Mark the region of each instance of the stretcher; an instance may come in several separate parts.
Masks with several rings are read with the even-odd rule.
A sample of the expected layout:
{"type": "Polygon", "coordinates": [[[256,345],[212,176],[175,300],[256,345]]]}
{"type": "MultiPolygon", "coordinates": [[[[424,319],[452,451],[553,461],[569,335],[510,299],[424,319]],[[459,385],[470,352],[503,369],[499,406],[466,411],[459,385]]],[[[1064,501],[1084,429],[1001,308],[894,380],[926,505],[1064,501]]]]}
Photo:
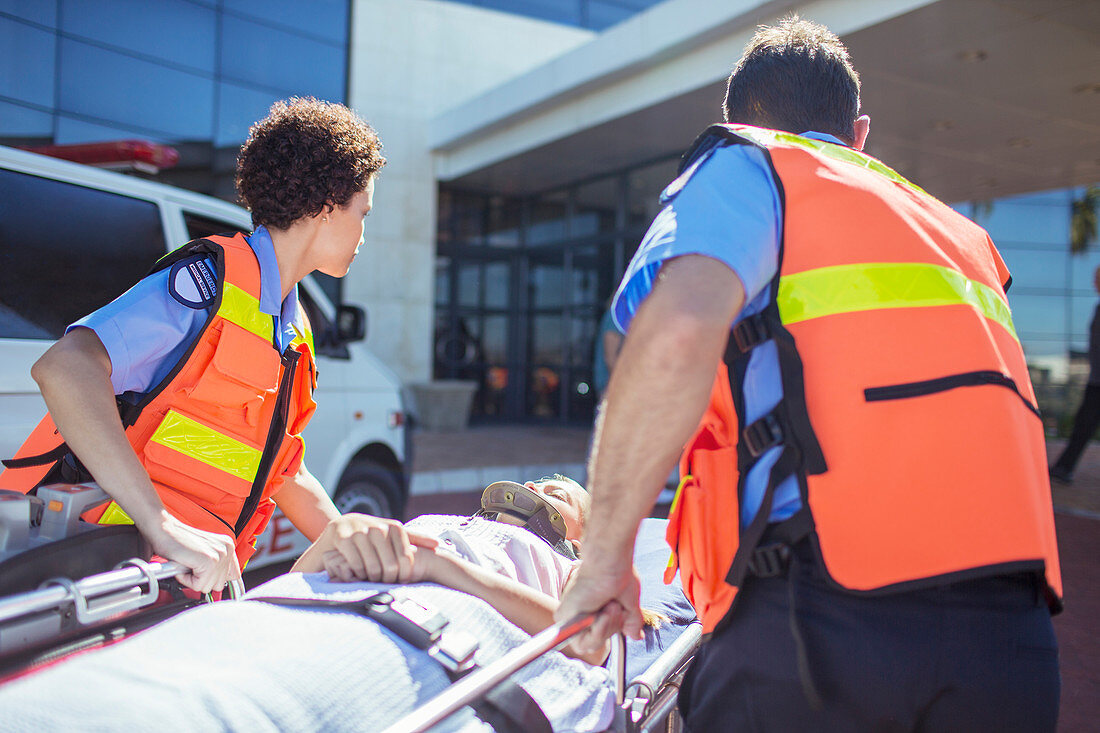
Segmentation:
{"type": "MultiPolygon", "coordinates": [[[[67,664],[79,672],[75,677],[94,681],[105,661],[125,657],[122,647],[140,648],[142,638],[166,638],[167,629],[185,629],[196,611],[262,606],[242,601],[262,592],[270,583],[242,597],[243,586],[234,587],[223,602],[183,597],[168,580],[181,570],[174,563],[150,563],[139,558],[120,563],[120,567],[77,579],[62,577],[46,579],[39,588],[14,592],[0,598],[0,700],[23,699],[38,680],[65,680],[67,664]],[[20,692],[4,698],[5,687],[20,692]],[[113,643],[134,636],[126,645],[113,643]]],[[[636,556],[643,579],[643,605],[667,613],[672,620],[659,639],[647,639],[648,647],[619,643],[609,663],[608,684],[613,688],[614,710],[606,730],[616,733],[678,729],[676,693],[686,667],[700,642],[700,628],[681,596],[668,603],[664,597],[679,589],[663,586],[659,579],[668,555],[656,545],[663,542],[663,520],[645,520],[636,556]]],[[[553,627],[512,647],[484,666],[439,690],[389,725],[389,732],[446,729],[448,716],[459,710],[471,717],[468,705],[484,697],[502,681],[519,675],[534,662],[544,664],[548,654],[591,623],[591,618],[579,618],[553,627]]],[[[66,705],[65,691],[73,685],[43,684],[53,690],[51,704],[61,709],[66,705]]],[[[282,609],[247,609],[249,619],[278,613],[282,609]]],[[[232,711],[216,724],[224,729],[236,729],[232,711]]],[[[326,722],[325,728],[355,727],[339,720],[326,722]]],[[[364,661],[339,658],[332,664],[350,666],[364,661]]],[[[206,673],[197,673],[193,686],[201,691],[206,673]]],[[[94,532],[80,532],[85,543],[95,544],[94,532]]],[[[130,670],[119,679],[141,678],[139,672],[130,670]]],[[[0,567],[14,567],[11,556],[0,561],[0,567]]],[[[43,543],[31,550],[40,554],[51,544],[43,543]]],[[[294,727],[285,720],[276,727],[287,729],[294,727]]],[[[439,607],[452,608],[454,604],[442,602],[439,607]]],[[[216,617],[208,611],[202,620],[216,617]]],[[[154,681],[135,679],[135,684],[154,681]]]]}

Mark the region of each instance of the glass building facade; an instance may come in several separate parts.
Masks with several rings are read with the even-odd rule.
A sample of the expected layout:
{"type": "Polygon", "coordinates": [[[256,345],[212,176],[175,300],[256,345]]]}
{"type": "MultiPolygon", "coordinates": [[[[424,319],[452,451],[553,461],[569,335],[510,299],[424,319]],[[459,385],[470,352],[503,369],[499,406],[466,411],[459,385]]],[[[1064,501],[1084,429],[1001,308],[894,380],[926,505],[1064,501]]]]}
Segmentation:
{"type": "MultiPolygon", "coordinates": [[[[630,259],[658,208],[658,193],[673,179],[679,156],[666,156],[631,168],[520,199],[469,192],[444,184],[440,189],[435,297],[434,376],[438,379],[466,379],[478,382],[473,418],[482,421],[540,420],[582,424],[592,421],[598,398],[592,383],[594,351],[599,321],[630,259]]],[[[1072,255],[1069,246],[1071,203],[1083,195],[1083,189],[1061,189],[978,203],[961,203],[954,208],[986,227],[1014,276],[1009,301],[1049,429],[1056,431],[1075,407],[1088,372],[1086,357],[1089,325],[1098,300],[1092,277],[1100,262],[1100,245],[1072,255]]]]}
{"type": "Polygon", "coordinates": [[[136,138],[173,145],[180,153],[180,164],[158,176],[160,180],[233,200],[232,174],[236,153],[251,123],[264,115],[273,101],[297,94],[341,102],[346,100],[350,0],[163,0],[0,0],[0,135],[0,144],[23,146],[81,143],[136,138]]]}
{"type": "Polygon", "coordinates": [[[663,0],[451,0],[466,4],[599,31],[616,24],[643,10],[657,4],[663,0]]]}

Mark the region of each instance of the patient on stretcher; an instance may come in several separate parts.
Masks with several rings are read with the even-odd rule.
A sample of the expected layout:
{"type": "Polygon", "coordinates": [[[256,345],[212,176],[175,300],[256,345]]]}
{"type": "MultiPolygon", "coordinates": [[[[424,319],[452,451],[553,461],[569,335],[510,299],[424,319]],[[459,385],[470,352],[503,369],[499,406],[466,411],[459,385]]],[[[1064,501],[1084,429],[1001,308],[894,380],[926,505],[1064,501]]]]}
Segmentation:
{"type": "MultiPolygon", "coordinates": [[[[430,515],[416,518],[405,524],[352,513],[332,521],[291,570],[305,572],[327,571],[329,578],[342,581],[367,581],[402,584],[428,582],[466,592],[486,600],[507,619],[532,635],[553,624],[553,614],[578,552],[589,499],[586,490],[575,481],[559,474],[521,485],[501,481],[486,489],[482,511],[473,517],[430,515]],[[524,498],[531,500],[528,509],[556,518],[559,530],[540,537],[515,505],[524,498]],[[511,511],[495,511],[490,499],[496,489],[512,493],[511,511]]],[[[593,664],[603,663],[607,649],[581,658],[593,664]]]]}
{"type": "MultiPolygon", "coordinates": [[[[426,701],[451,684],[443,667],[392,632],[358,614],[309,607],[278,606],[265,603],[217,603],[186,612],[123,642],[0,686],[0,705],[17,730],[143,727],[156,718],[159,727],[182,729],[379,730],[426,701]],[[163,727],[165,709],[174,711],[163,727]]],[[[380,590],[443,611],[452,624],[478,638],[477,662],[488,664],[548,625],[578,548],[588,496],[578,484],[559,476],[519,486],[505,481],[489,487],[501,493],[477,517],[423,516],[403,526],[353,515],[334,521],[294,568],[303,572],[281,576],[245,596],[358,601],[380,590]],[[544,504],[524,520],[523,506],[535,494],[547,498],[544,504]],[[505,524],[526,522],[529,528],[505,524]]],[[[599,731],[607,727],[615,702],[607,671],[551,652],[516,674],[514,679],[536,701],[556,730],[599,731]]],[[[485,730],[468,709],[450,719],[442,729],[485,730]]]]}

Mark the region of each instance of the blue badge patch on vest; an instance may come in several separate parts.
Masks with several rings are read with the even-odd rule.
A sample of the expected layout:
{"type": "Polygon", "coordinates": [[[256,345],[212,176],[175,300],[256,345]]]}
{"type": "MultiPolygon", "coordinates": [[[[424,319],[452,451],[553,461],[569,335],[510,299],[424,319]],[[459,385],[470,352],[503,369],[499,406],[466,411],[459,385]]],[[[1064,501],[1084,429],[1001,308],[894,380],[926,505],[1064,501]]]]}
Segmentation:
{"type": "Polygon", "coordinates": [[[198,255],[178,262],[172,266],[169,276],[168,287],[170,295],[178,302],[193,309],[209,308],[217,298],[217,281],[207,255],[198,255]]]}

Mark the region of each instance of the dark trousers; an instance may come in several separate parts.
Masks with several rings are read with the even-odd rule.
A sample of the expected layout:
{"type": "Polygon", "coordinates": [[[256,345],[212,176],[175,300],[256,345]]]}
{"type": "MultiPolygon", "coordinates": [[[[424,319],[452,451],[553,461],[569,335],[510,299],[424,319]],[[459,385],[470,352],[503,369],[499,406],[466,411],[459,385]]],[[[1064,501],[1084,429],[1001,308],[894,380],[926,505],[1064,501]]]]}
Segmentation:
{"type": "Polygon", "coordinates": [[[689,731],[697,733],[768,731],[957,731],[966,733],[1055,730],[1060,692],[1057,645],[1048,611],[1035,582],[1030,577],[990,578],[933,589],[871,597],[845,593],[827,586],[803,542],[797,551],[802,561],[796,565],[796,619],[805,641],[810,676],[824,706],[819,712],[810,707],[799,676],[795,643],[790,626],[787,577],[747,579],[730,625],[703,644],[685,679],[678,701],[689,731]]]}
{"type": "Polygon", "coordinates": [[[1052,468],[1067,476],[1072,474],[1082,453],[1090,440],[1100,425],[1100,385],[1088,384],[1086,388],[1082,402],[1076,414],[1071,436],[1066,446],[1052,468]]]}

